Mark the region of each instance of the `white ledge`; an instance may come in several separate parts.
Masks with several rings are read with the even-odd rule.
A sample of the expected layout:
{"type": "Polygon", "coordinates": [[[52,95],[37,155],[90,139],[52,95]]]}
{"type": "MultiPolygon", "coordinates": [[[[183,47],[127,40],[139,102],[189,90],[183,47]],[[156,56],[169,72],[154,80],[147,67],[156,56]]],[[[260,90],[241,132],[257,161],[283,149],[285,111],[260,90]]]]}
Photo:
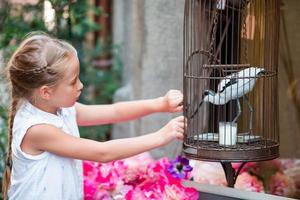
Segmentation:
{"type": "Polygon", "coordinates": [[[237,189],[227,187],[204,184],[203,184],[191,181],[182,181],[182,184],[187,187],[191,187],[194,188],[201,193],[205,193],[232,198],[234,198],[248,200],[293,200],[293,198],[290,198],[273,195],[262,193],[253,192],[237,189]]]}

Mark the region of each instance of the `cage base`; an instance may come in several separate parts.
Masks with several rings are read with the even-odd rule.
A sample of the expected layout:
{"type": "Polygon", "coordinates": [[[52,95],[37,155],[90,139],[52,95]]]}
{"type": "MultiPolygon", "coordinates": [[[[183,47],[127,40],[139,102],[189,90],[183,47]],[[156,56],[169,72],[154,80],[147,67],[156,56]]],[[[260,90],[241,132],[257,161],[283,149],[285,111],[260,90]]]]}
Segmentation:
{"type": "Polygon", "coordinates": [[[220,146],[217,142],[211,141],[199,141],[193,145],[189,145],[184,142],[183,149],[183,153],[186,157],[197,160],[201,160],[219,162],[242,162],[259,161],[270,160],[279,157],[279,144],[276,142],[263,140],[265,141],[260,141],[255,143],[251,145],[243,143],[239,144],[234,147],[224,147],[220,146]]]}

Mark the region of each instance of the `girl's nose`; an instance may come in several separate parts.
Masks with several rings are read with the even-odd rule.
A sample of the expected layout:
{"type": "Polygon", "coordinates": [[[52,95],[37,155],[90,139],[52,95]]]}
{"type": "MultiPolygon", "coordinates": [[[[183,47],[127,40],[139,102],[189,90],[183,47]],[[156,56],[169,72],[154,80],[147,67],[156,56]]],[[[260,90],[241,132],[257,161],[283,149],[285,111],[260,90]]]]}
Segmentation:
{"type": "Polygon", "coordinates": [[[84,86],[82,82],[79,80],[79,88],[78,86],[79,90],[82,90],[84,86]]]}

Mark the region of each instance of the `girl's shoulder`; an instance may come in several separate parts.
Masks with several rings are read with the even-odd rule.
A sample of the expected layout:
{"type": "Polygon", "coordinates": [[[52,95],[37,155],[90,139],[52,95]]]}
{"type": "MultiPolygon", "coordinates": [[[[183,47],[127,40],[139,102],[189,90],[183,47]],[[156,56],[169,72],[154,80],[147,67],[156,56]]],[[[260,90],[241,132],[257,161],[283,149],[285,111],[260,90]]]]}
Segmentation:
{"type": "Polygon", "coordinates": [[[19,108],[16,113],[14,120],[13,127],[13,133],[17,130],[26,129],[31,126],[38,124],[49,124],[54,126],[58,128],[62,128],[65,119],[70,118],[76,118],[76,111],[74,107],[66,108],[61,108],[56,115],[51,113],[46,112],[36,107],[26,100],[19,108]]]}
{"type": "Polygon", "coordinates": [[[12,131],[13,133],[14,142],[15,142],[17,147],[19,147],[28,129],[33,126],[41,124],[46,124],[54,126],[60,129],[63,129],[64,125],[64,124],[69,123],[70,120],[75,122],[76,117],[75,108],[63,108],[58,111],[57,115],[50,113],[44,111],[39,109],[33,105],[29,102],[23,102],[17,111],[15,116],[14,118],[12,131]]]}
{"type": "Polygon", "coordinates": [[[16,116],[16,117],[27,118],[27,120],[30,116],[30,120],[32,118],[40,118],[53,120],[54,119],[58,119],[64,116],[65,118],[66,116],[70,117],[70,115],[76,115],[76,111],[75,106],[67,108],[60,108],[57,113],[58,114],[53,114],[42,110],[36,107],[29,102],[28,101],[24,101],[21,105],[17,111],[16,116]]]}

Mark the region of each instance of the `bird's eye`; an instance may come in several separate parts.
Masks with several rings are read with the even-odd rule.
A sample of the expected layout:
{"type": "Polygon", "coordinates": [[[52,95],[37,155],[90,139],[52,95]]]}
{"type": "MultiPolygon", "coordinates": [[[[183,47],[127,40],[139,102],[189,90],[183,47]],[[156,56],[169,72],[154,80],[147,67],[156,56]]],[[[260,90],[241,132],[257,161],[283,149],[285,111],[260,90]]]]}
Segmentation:
{"type": "Polygon", "coordinates": [[[209,95],[209,91],[205,90],[203,94],[204,95],[209,95]]]}
{"type": "Polygon", "coordinates": [[[266,71],[262,71],[257,74],[258,76],[262,76],[267,74],[266,71]]]}

